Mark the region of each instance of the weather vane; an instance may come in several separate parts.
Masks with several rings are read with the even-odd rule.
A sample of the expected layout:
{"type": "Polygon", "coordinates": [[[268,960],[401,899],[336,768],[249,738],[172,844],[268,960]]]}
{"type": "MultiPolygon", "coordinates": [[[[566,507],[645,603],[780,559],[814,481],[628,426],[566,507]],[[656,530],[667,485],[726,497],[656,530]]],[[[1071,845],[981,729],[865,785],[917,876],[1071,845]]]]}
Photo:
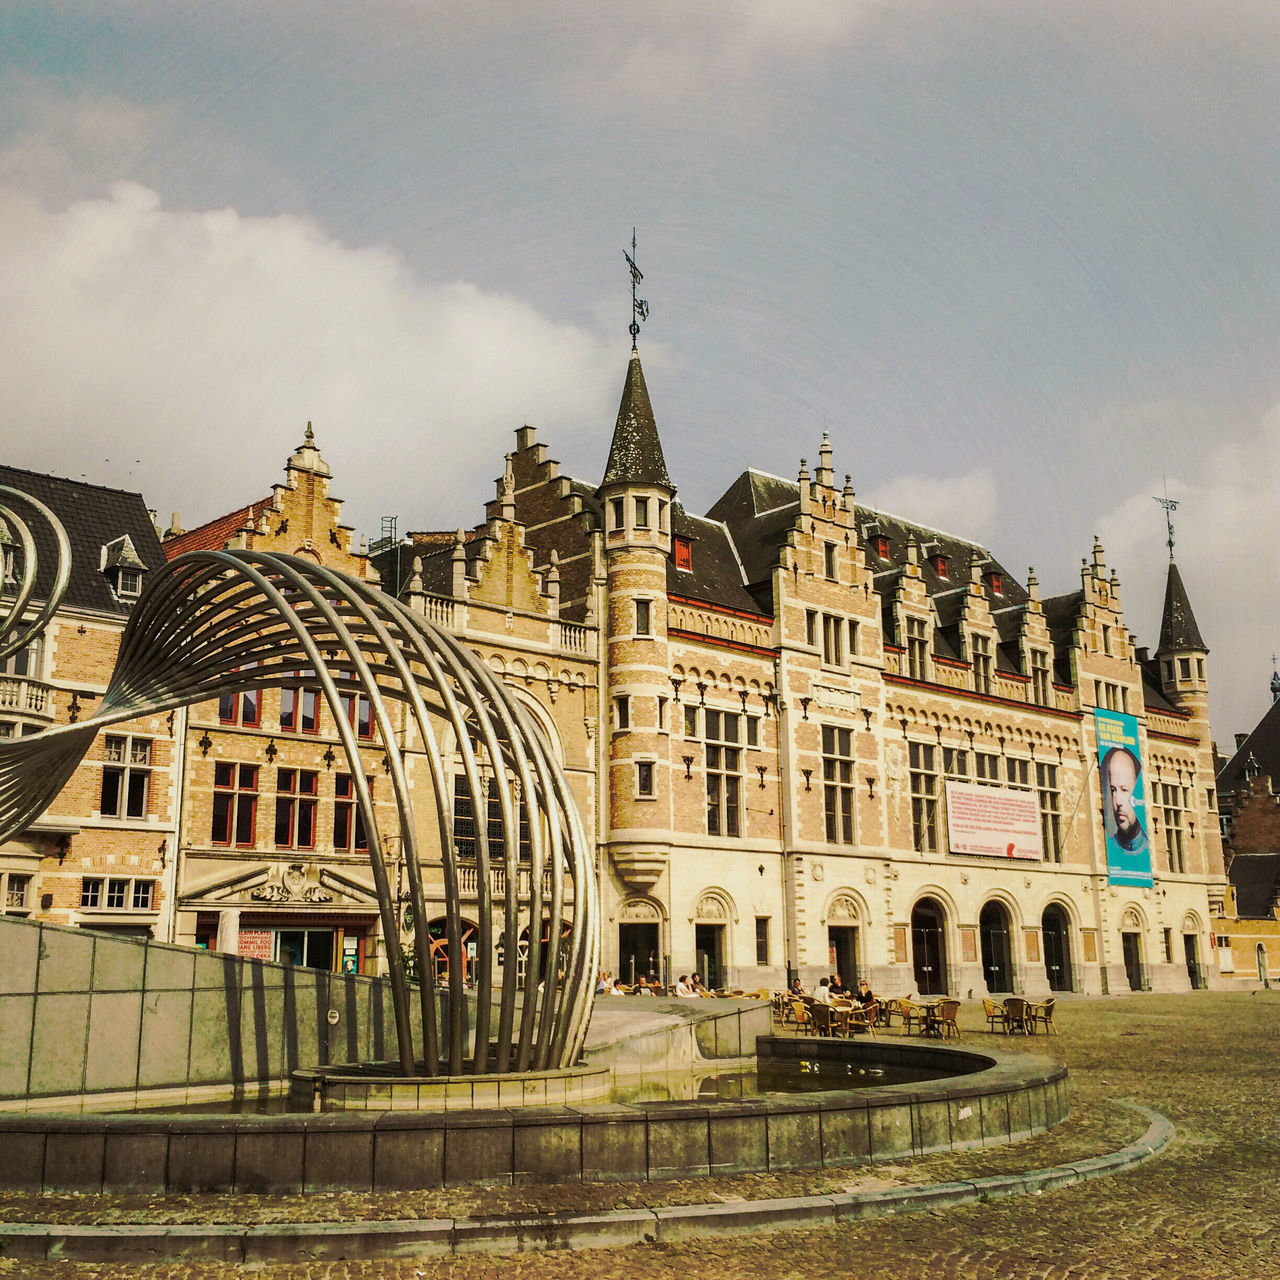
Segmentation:
{"type": "Polygon", "coordinates": [[[639,331],[639,321],[647,320],[649,309],[647,301],[637,298],[637,287],[644,277],[634,261],[636,246],[635,228],[633,228],[632,251],[630,255],[623,249],[630,270],[633,314],[629,329],[635,347],[639,331]]]}
{"type": "Polygon", "coordinates": [[[1153,498],[1165,511],[1167,527],[1167,543],[1171,561],[1173,560],[1174,538],[1172,516],[1172,512],[1177,509],[1179,502],[1168,497],[1166,488],[1166,496],[1153,498]]]}

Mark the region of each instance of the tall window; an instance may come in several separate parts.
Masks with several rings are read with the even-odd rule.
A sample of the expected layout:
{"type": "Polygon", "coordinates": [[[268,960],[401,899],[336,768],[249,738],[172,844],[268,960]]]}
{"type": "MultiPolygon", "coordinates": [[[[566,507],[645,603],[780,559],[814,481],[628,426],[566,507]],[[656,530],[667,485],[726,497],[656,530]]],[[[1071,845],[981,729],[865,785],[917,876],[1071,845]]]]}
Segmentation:
{"type": "Polygon", "coordinates": [[[840,667],[844,665],[844,641],[845,621],[842,617],[823,613],[822,618],[823,660],[825,665],[840,667]]]}
{"type": "Polygon", "coordinates": [[[990,694],[992,690],[992,658],[990,637],[983,635],[974,635],[971,637],[972,659],[975,691],[981,694],[990,694]]]}
{"type": "MultiPolygon", "coordinates": [[[[370,699],[364,692],[345,691],[340,693],[340,703],[343,714],[355,730],[358,738],[367,740],[374,738],[374,727],[370,699]]],[[[350,673],[343,673],[342,678],[351,679],[350,673]]]]}
{"type": "Polygon", "coordinates": [[[825,725],[822,730],[824,795],[826,838],[829,843],[850,844],[854,843],[853,813],[854,771],[851,729],[825,725]]]}
{"type": "Polygon", "coordinates": [[[104,764],[99,812],[105,817],[140,819],[147,817],[148,808],[152,743],[149,739],[107,735],[104,740],[104,764]]]}
{"type": "Polygon", "coordinates": [[[619,695],[614,700],[614,728],[619,731],[626,731],[630,729],[630,699],[628,695],[619,695]]]}
{"type": "Polygon", "coordinates": [[[1048,862],[1058,863],[1062,861],[1062,848],[1060,818],[1060,794],[1058,780],[1058,766],[1046,763],[1036,763],[1036,786],[1039,808],[1044,858],[1048,862]]]}
{"type": "Polygon", "coordinates": [[[647,636],[651,634],[651,601],[647,599],[636,599],[635,604],[635,634],[642,636],[647,636]]]}
{"type": "Polygon", "coordinates": [[[966,750],[948,747],[943,747],[942,752],[943,772],[946,777],[963,780],[968,778],[968,754],[966,750]]]}
{"type": "Polygon", "coordinates": [[[740,715],[707,709],[704,716],[707,800],[707,830],[710,835],[740,836],[741,757],[740,736],[740,715]]]}
{"type": "Polygon", "coordinates": [[[656,788],[655,777],[656,767],[653,761],[637,761],[636,766],[636,793],[638,797],[647,798],[653,798],[656,794],[656,788]]]}
{"type": "Polygon", "coordinates": [[[1176,784],[1160,783],[1159,787],[1165,838],[1170,872],[1181,873],[1185,871],[1184,830],[1184,811],[1188,797],[1184,788],[1176,784]]]}
{"type": "Polygon", "coordinates": [[[638,496],[635,500],[635,523],[637,528],[649,528],[649,499],[638,496]]]}
{"type": "Polygon", "coordinates": [[[1047,707],[1050,703],[1050,688],[1049,657],[1047,651],[1032,648],[1030,656],[1031,692],[1033,703],[1047,707]]]}
{"type": "Polygon", "coordinates": [[[280,729],[284,732],[296,732],[315,734],[318,730],[319,690],[313,687],[283,687],[281,694],[280,729]]]}
{"type": "Polygon", "coordinates": [[[935,746],[923,743],[909,742],[909,770],[912,807],[913,841],[915,849],[922,852],[932,852],[938,849],[937,828],[937,778],[935,770],[935,746]]]}
{"type": "Polygon", "coordinates": [[[42,638],[38,637],[17,652],[0,661],[0,674],[16,677],[42,678],[42,638]]]}
{"type": "Polygon", "coordinates": [[[824,569],[825,577],[830,580],[836,580],[837,574],[836,543],[824,542],[824,569]]]}
{"type": "Polygon", "coordinates": [[[1021,759],[1010,757],[1006,759],[1006,777],[1008,785],[1013,788],[1027,790],[1031,790],[1030,771],[1030,761],[1026,759],[1021,759]]]}
{"type": "MultiPolygon", "coordinates": [[[[351,775],[339,774],[335,778],[335,797],[333,842],[335,850],[364,852],[368,849],[368,840],[362,813],[356,799],[354,781],[351,775]]],[[[455,777],[455,836],[457,831],[458,794],[457,783],[461,782],[465,793],[465,779],[455,777]]],[[[472,818],[470,836],[474,847],[474,822],[472,818]]],[[[466,801],[469,807],[469,795],[466,801]]]]}
{"type": "Polygon", "coordinates": [[[258,794],[258,766],[219,761],[215,766],[211,838],[213,844],[226,846],[234,843],[237,847],[253,847],[256,836],[256,818],[258,794]]]}
{"type": "Polygon", "coordinates": [[[924,619],[908,617],[906,622],[908,673],[911,678],[919,680],[927,680],[928,672],[927,649],[927,628],[924,619]]]}
{"type": "Polygon", "coordinates": [[[454,787],[453,830],[455,851],[460,859],[475,861],[477,855],[477,834],[475,808],[465,775],[456,773],[454,787]]]}
{"type": "Polygon", "coordinates": [[[769,917],[756,917],[755,925],[756,955],[756,965],[766,967],[769,963],[769,917]]]}
{"type": "Polygon", "coordinates": [[[624,504],[622,499],[612,499],[610,505],[612,520],[612,528],[616,530],[623,528],[625,523],[624,510],[624,504]]]}
{"type": "Polygon", "coordinates": [[[975,781],[982,785],[1000,785],[1000,756],[994,753],[976,751],[974,755],[974,771],[975,781]]]}
{"type": "Polygon", "coordinates": [[[315,847],[318,782],[317,771],[282,768],[277,771],[277,795],[275,813],[275,844],[277,848],[311,849],[315,847]]]}

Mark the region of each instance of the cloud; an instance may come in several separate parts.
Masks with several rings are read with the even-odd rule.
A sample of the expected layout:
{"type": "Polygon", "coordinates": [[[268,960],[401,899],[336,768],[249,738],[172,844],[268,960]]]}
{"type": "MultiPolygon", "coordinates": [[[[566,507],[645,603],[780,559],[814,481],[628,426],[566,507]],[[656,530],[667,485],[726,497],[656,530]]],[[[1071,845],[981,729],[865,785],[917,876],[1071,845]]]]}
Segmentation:
{"type": "Polygon", "coordinates": [[[597,337],[574,325],[554,323],[520,298],[484,291],[467,281],[425,282],[386,247],[353,248],[329,237],[311,220],[294,216],[249,217],[233,209],[174,211],[143,185],[119,181],[105,198],[79,200],[51,210],[10,183],[0,187],[0,400],[5,405],[5,460],[11,464],[139,490],[161,511],[179,510],[188,527],[265,494],[310,419],[335,474],[335,495],[350,500],[345,517],[373,529],[381,513],[398,513],[402,528],[475,522],[525,413],[555,427],[558,440],[609,416],[621,374],[597,337]]]}
{"type": "MultiPolygon", "coordinates": [[[[1280,472],[1280,405],[1253,424],[1219,424],[1211,433],[1217,444],[1206,444],[1195,473],[1167,476],[1168,496],[1180,503],[1174,514],[1175,558],[1203,637],[1210,650],[1210,712],[1219,745],[1228,750],[1233,732],[1252,728],[1269,704],[1268,683],[1272,669],[1271,654],[1280,648],[1280,562],[1274,477],[1280,472]]],[[[1110,563],[1121,577],[1126,622],[1142,644],[1156,648],[1166,575],[1145,570],[1166,560],[1164,517],[1149,495],[1162,493],[1165,478],[1153,467],[1147,476],[1135,479],[1134,495],[1099,522],[1098,531],[1110,563]]]]}
{"type": "Polygon", "coordinates": [[[868,506],[978,542],[985,542],[991,535],[999,508],[997,484],[991,472],[985,468],[977,468],[963,475],[952,477],[933,477],[915,473],[899,476],[867,493],[858,494],[858,501],[868,506]]]}

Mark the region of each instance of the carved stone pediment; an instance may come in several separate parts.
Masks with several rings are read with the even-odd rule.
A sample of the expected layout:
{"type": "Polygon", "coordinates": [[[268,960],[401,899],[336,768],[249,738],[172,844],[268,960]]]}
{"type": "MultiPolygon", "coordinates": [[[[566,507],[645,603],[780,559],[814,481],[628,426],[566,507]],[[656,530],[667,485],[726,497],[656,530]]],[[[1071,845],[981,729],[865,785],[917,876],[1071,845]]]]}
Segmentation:
{"type": "Polygon", "coordinates": [[[178,900],[184,909],[236,907],[251,908],[266,905],[284,906],[377,909],[377,901],[373,886],[350,878],[345,867],[340,871],[321,862],[277,861],[242,866],[228,876],[226,864],[219,865],[214,856],[204,860],[197,855],[188,855],[178,900]]]}

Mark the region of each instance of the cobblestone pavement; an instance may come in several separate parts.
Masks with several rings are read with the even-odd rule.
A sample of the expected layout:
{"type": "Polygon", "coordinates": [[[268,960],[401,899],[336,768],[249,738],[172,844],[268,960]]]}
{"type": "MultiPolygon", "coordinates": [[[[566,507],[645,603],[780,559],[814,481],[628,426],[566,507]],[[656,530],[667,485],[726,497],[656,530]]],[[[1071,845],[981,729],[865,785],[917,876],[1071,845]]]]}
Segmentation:
{"type": "MultiPolygon", "coordinates": [[[[991,1039],[1000,1048],[1062,1056],[1071,1071],[1072,1119],[1051,1133],[1015,1147],[928,1157],[895,1167],[638,1185],[419,1193],[390,1196],[147,1198],[0,1196],[0,1218],[11,1221],[124,1222],[144,1220],[226,1222],[506,1215],[762,1198],[958,1179],[1028,1170],[1113,1150],[1135,1139],[1146,1124],[1109,1101],[1131,1097],[1171,1116],[1178,1134],[1167,1152],[1130,1172],[1032,1197],[826,1228],[616,1249],[451,1259],[306,1262],[239,1268],[201,1263],[119,1264],[0,1262],[0,1279],[205,1280],[237,1274],[273,1280],[578,1280],[585,1277],[806,1280],[839,1276],[900,1280],[1147,1280],[1280,1280],[1280,992],[1069,999],[1058,1002],[1059,1039],[991,1039]]],[[[988,1041],[977,1004],[961,1012],[966,1042],[977,1047],[988,1041]]]]}

